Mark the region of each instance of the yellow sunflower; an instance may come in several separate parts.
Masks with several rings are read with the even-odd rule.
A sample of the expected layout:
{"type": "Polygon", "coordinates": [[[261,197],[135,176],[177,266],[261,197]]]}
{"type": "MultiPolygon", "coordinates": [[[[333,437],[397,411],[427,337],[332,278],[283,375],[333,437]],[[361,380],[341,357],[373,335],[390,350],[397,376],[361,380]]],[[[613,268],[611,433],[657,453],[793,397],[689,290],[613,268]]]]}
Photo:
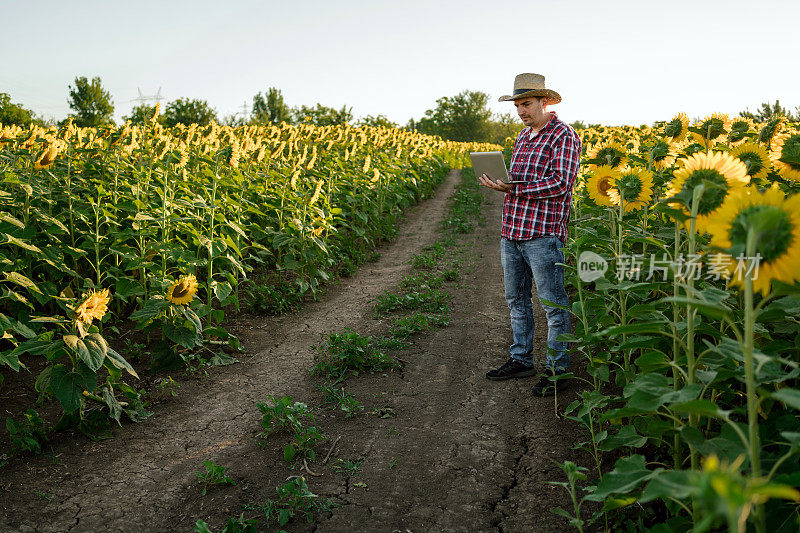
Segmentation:
{"type": "Polygon", "coordinates": [[[737,117],[731,120],[731,125],[728,137],[728,142],[734,145],[746,141],[749,133],[755,134],[755,125],[751,119],[743,117],[737,117]]]}
{"type": "Polygon", "coordinates": [[[665,124],[664,136],[668,139],[674,142],[682,141],[687,136],[689,123],[690,122],[688,116],[684,113],[679,113],[665,124]]]}
{"type": "Polygon", "coordinates": [[[612,206],[617,205],[613,201],[610,195],[611,190],[614,186],[616,180],[619,175],[618,171],[607,165],[603,165],[596,168],[587,181],[586,185],[589,195],[595,202],[598,206],[612,206]]]}
{"type": "Polygon", "coordinates": [[[787,126],[788,121],[787,117],[781,115],[777,115],[765,122],[758,134],[758,141],[768,146],[773,150],[775,149],[774,143],[779,135],[779,134],[784,133],[787,126]]]}
{"type": "Polygon", "coordinates": [[[49,168],[55,160],[58,154],[58,147],[55,143],[51,143],[46,147],[45,147],[34,163],[34,169],[38,170],[43,169],[49,168]]]}
{"type": "Polygon", "coordinates": [[[87,296],[79,306],[74,309],[76,316],[76,320],[81,322],[87,325],[91,323],[94,319],[101,320],[107,311],[110,299],[109,292],[107,288],[100,291],[93,291],[87,296]]]}
{"type": "Polygon", "coordinates": [[[678,145],[667,140],[657,139],[642,145],[639,150],[643,157],[651,161],[653,166],[657,170],[664,170],[672,166],[676,160],[678,149],[678,145]]]}
{"type": "Polygon", "coordinates": [[[166,294],[166,299],[172,303],[178,305],[187,304],[191,302],[196,292],[197,292],[198,284],[194,275],[190,274],[189,275],[182,277],[170,286],[166,294]]]}
{"type": "Polygon", "coordinates": [[[773,142],[774,149],[771,153],[772,162],[782,177],[796,182],[800,182],[800,133],[785,133],[777,136],[773,142]]]}
{"type": "Polygon", "coordinates": [[[770,168],[770,157],[765,148],[758,144],[753,142],[747,142],[738,146],[730,151],[730,155],[744,162],[747,168],[747,173],[751,178],[756,180],[763,179],[767,174],[770,168]]]}
{"type": "Polygon", "coordinates": [[[653,191],[653,174],[645,169],[625,167],[619,171],[613,187],[608,191],[608,195],[614,205],[619,205],[621,200],[621,192],[624,193],[624,203],[623,208],[625,212],[641,209],[649,204],[652,199],[653,191]]]}
{"type": "Polygon", "coordinates": [[[587,151],[587,159],[597,159],[601,160],[601,164],[591,163],[587,166],[588,170],[594,170],[601,166],[608,166],[612,168],[617,168],[621,167],[626,163],[628,156],[626,148],[622,145],[614,140],[608,140],[597,144],[587,151]]]}
{"type": "MultiPolygon", "coordinates": [[[[716,211],[722,204],[727,195],[733,190],[744,188],[750,181],[745,164],[740,160],[724,152],[698,152],[681,162],[681,167],[673,173],[673,179],[669,184],[667,193],[668,198],[680,195],[686,204],[680,207],[689,216],[694,188],[701,184],[705,183],[705,190],[697,208],[696,230],[701,233],[705,231],[707,222],[716,215],[716,211]]],[[[671,204],[675,207],[679,207],[677,203],[671,204]]],[[[690,223],[687,219],[687,229],[690,223]]]]}
{"type": "Polygon", "coordinates": [[[800,194],[786,198],[777,185],[773,184],[763,195],[750,186],[731,193],[708,226],[712,237],[710,245],[722,249],[725,253],[715,255],[715,261],[727,270],[729,277],[729,284],[744,287],[743,266],[739,256],[744,257],[748,232],[752,229],[755,233],[755,252],[759,258],[757,270],[753,269],[753,290],[766,295],[773,279],[792,284],[800,279],[800,194]]]}
{"type": "Polygon", "coordinates": [[[723,135],[731,130],[731,122],[729,116],[723,113],[713,113],[696,124],[692,127],[699,130],[703,133],[692,132],[692,137],[694,141],[706,147],[712,146],[715,141],[724,141],[723,135]]]}

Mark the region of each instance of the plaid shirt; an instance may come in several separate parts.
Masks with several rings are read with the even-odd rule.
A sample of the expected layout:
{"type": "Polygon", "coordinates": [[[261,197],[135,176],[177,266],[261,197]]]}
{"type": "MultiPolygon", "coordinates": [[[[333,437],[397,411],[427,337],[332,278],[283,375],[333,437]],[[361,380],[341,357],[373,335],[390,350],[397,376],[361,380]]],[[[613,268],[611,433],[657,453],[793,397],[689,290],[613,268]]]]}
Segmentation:
{"type": "Polygon", "coordinates": [[[567,236],[573,185],[577,175],[581,152],[581,140],[571,127],[558,119],[555,112],[551,112],[552,116],[548,123],[531,139],[531,128],[524,128],[516,138],[508,174],[512,180],[523,180],[529,183],[513,184],[513,191],[505,195],[503,212],[501,236],[513,240],[526,240],[555,234],[565,244],[567,236]]]}

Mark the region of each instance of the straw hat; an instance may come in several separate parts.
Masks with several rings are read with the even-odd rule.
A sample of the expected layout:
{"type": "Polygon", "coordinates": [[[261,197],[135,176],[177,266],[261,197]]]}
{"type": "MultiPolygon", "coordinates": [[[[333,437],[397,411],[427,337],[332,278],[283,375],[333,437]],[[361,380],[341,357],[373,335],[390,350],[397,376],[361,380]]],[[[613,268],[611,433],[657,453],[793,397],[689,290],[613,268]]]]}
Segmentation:
{"type": "Polygon", "coordinates": [[[502,102],[535,96],[542,96],[547,97],[548,104],[558,104],[561,100],[561,96],[556,92],[550,89],[545,88],[545,79],[543,75],[532,73],[523,73],[515,77],[513,94],[500,97],[498,101],[502,102]]]}

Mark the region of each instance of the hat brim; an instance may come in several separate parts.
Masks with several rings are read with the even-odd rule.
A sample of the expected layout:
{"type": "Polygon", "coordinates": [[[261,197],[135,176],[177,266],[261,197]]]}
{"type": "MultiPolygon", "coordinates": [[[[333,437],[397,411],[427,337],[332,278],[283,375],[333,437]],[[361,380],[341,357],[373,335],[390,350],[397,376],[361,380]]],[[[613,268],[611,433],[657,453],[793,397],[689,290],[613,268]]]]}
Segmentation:
{"type": "Polygon", "coordinates": [[[561,96],[555,91],[548,89],[536,89],[515,95],[507,95],[501,96],[498,100],[499,102],[510,101],[531,97],[535,96],[542,97],[546,97],[548,100],[548,104],[556,104],[562,101],[561,96]]]}

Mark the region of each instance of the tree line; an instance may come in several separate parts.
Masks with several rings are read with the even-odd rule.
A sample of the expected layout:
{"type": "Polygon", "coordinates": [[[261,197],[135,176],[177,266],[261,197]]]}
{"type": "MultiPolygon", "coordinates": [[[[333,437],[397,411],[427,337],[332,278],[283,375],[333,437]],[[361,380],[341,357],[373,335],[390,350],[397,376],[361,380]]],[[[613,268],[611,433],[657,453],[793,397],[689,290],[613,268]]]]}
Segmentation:
{"type": "MultiPolygon", "coordinates": [[[[513,113],[495,114],[488,108],[489,96],[483,92],[466,90],[454,96],[447,96],[437,99],[433,108],[425,111],[419,119],[410,119],[403,127],[382,115],[361,117],[355,125],[401,127],[451,140],[503,143],[507,137],[514,137],[524,127],[513,113]]],[[[343,106],[339,109],[322,105],[289,107],[279,89],[272,87],[253,96],[249,118],[233,115],[219,118],[216,110],[204,99],[178,98],[167,103],[163,112],[155,119],[167,126],[196,124],[205,125],[213,121],[232,126],[251,124],[310,123],[321,126],[354,123],[352,107],[343,106]]],[[[95,127],[113,124],[114,104],[110,93],[102,87],[101,78],[76,77],[68,89],[68,104],[72,111],[69,116],[77,126],[95,127]]],[[[49,122],[19,104],[12,103],[9,93],[0,92],[0,123],[24,125],[34,123],[45,124],[49,122]]],[[[791,121],[800,121],[800,106],[793,115],[776,100],[774,104],[764,103],[754,113],[747,109],[739,114],[762,123],[775,116],[784,116],[791,121]]],[[[139,124],[154,117],[156,107],[140,103],[123,120],[139,124]]],[[[582,121],[571,123],[577,130],[586,127],[582,121]]]]}

